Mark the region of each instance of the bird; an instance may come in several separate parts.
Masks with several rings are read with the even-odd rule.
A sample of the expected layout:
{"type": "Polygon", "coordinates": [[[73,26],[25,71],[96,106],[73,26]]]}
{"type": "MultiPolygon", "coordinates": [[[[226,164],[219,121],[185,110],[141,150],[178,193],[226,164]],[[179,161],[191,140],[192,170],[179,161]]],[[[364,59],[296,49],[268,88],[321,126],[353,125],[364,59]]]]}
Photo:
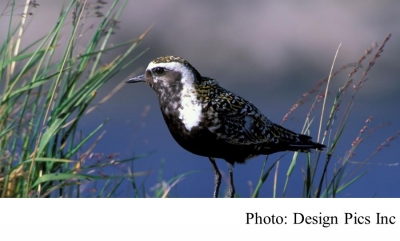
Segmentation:
{"type": "Polygon", "coordinates": [[[221,182],[221,174],[215,161],[216,158],[223,159],[229,164],[229,185],[227,197],[235,197],[235,189],[233,181],[233,168],[236,163],[240,164],[244,163],[249,159],[261,155],[269,155],[277,152],[290,151],[308,152],[312,149],[322,150],[325,145],[312,141],[311,136],[299,134],[274,123],[259,111],[257,107],[247,100],[220,86],[215,79],[201,75],[188,61],[180,57],[170,55],[156,58],[148,64],[144,74],[128,79],[125,83],[134,83],[145,82],[156,92],[163,118],[173,138],[182,148],[196,155],[207,157],[211,163],[214,170],[214,188],[213,197],[217,199],[221,182]]]}

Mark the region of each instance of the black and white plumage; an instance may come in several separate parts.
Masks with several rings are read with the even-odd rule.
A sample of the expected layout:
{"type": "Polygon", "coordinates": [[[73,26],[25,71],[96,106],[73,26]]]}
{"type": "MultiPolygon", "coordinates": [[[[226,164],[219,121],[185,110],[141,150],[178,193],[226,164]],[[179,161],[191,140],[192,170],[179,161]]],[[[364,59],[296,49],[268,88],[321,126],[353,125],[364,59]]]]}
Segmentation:
{"type": "MultiPolygon", "coordinates": [[[[312,141],[310,136],[298,134],[272,122],[257,109],[253,104],[239,96],[219,86],[214,79],[203,76],[184,59],[174,56],[165,56],[153,60],[148,66],[144,75],[129,79],[126,83],[147,82],[157,94],[164,119],[173,137],[179,145],[188,151],[201,156],[209,157],[214,169],[216,186],[213,195],[217,198],[221,176],[213,158],[222,158],[232,165],[236,163],[243,163],[248,159],[260,155],[267,155],[282,151],[308,151],[312,149],[321,149],[326,146],[312,141]]],[[[234,190],[232,175],[232,170],[230,170],[231,181],[229,195],[233,198],[234,190]]]]}

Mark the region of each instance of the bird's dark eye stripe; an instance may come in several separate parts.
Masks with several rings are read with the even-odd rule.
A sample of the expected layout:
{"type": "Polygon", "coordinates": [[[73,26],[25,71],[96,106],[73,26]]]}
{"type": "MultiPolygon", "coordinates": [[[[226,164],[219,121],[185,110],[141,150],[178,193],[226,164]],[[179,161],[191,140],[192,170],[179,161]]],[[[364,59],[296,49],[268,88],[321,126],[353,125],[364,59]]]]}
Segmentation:
{"type": "Polygon", "coordinates": [[[154,67],[152,71],[156,74],[159,75],[164,73],[165,72],[165,68],[161,67],[155,67],[155,69],[154,67]]]}

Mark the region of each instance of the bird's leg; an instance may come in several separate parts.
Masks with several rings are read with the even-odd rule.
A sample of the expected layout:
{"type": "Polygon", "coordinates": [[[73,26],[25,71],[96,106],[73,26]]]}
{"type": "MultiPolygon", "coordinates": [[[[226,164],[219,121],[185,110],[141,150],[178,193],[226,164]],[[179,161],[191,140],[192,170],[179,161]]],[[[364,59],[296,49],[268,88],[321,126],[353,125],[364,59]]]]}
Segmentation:
{"type": "Polygon", "coordinates": [[[235,192],[235,190],[233,180],[233,172],[232,167],[229,167],[229,191],[228,189],[227,197],[232,198],[234,198],[235,192]]]}
{"type": "Polygon", "coordinates": [[[215,176],[214,181],[215,183],[215,187],[213,197],[216,198],[218,197],[219,190],[221,182],[221,175],[217,166],[214,158],[213,157],[209,157],[209,159],[213,167],[215,176]]]}

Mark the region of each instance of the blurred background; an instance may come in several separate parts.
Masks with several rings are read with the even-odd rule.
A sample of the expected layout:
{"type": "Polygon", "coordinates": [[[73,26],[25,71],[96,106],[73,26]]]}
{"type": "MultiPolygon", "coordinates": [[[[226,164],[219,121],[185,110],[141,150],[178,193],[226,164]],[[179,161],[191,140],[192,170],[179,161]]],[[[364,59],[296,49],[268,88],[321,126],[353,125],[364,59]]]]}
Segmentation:
{"type": "MultiPolygon", "coordinates": [[[[332,164],[332,169],[348,150],[368,118],[374,116],[368,128],[378,128],[360,144],[353,159],[357,166],[366,159],[390,136],[396,136],[400,129],[400,80],[400,2],[396,1],[295,1],[209,1],[152,0],[140,1],[130,0],[114,37],[116,43],[136,38],[153,24],[152,28],[139,47],[137,53],[149,48],[145,54],[132,64],[130,70],[117,76],[98,92],[98,101],[109,93],[115,86],[129,78],[143,73],[148,63],[156,57],[167,55],[176,55],[185,58],[203,75],[215,78],[222,86],[252,102],[271,120],[278,123],[296,102],[321,79],[328,76],[337,48],[341,45],[335,65],[336,69],[343,65],[357,61],[375,40],[379,45],[388,34],[392,32],[392,36],[369,74],[368,80],[356,97],[352,112],[332,164]]],[[[128,169],[133,172],[149,171],[149,175],[138,177],[135,182],[150,196],[154,195],[152,190],[162,181],[168,181],[181,174],[191,172],[172,189],[170,197],[211,197],[213,190],[213,170],[207,158],[196,156],[182,149],[172,138],[165,124],[159,109],[157,96],[147,84],[127,84],[109,100],[88,116],[81,126],[83,133],[88,133],[106,119],[110,118],[105,128],[107,132],[94,151],[106,155],[118,153],[121,159],[144,153],[149,153],[136,161],[128,169]]],[[[399,140],[395,139],[370,159],[357,173],[367,172],[364,176],[342,192],[339,197],[400,197],[399,140]]],[[[36,38],[45,34],[56,22],[63,1],[40,0],[34,14],[30,18],[30,26],[27,33],[36,38]]],[[[242,197],[249,197],[259,178],[265,157],[261,156],[250,160],[244,165],[237,165],[234,170],[234,176],[237,194],[242,197]]],[[[300,132],[314,96],[297,109],[283,125],[288,128],[300,132]]],[[[303,169],[306,164],[299,161],[289,182],[287,197],[302,197],[303,169]]],[[[281,192],[292,155],[288,153],[283,159],[277,172],[278,178],[277,197],[281,196],[281,192]]],[[[336,90],[347,80],[350,68],[333,79],[327,105],[331,107],[336,90]]],[[[273,176],[270,176],[260,193],[260,197],[272,197],[273,176]]],[[[129,180],[120,187],[120,197],[130,197],[134,195],[129,180]]],[[[222,160],[216,161],[224,176],[221,191],[226,191],[227,164],[222,160]]],[[[310,135],[316,140],[321,108],[313,112],[316,117],[310,135]]],[[[281,154],[270,155],[269,164],[281,154]]],[[[110,55],[110,59],[119,54],[118,50],[110,55]]],[[[0,9],[6,9],[4,0],[0,5],[0,9]]],[[[353,81],[358,81],[362,74],[358,74],[353,81]]],[[[107,5],[98,11],[106,11],[107,5]]],[[[304,154],[299,160],[306,159],[304,154]]],[[[88,1],[94,4],[98,1],[88,1]]],[[[95,17],[90,21],[97,21],[95,17]]]]}

